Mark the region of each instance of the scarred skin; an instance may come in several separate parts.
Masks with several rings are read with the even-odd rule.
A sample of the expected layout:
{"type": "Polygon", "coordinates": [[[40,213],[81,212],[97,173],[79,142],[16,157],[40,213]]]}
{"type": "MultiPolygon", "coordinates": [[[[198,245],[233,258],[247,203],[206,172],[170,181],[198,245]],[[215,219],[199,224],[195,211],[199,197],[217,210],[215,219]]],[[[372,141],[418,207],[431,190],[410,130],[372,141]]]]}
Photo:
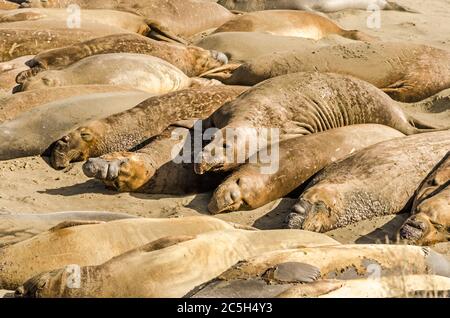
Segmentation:
{"type": "MultiPolygon", "coordinates": [[[[232,153],[234,158],[238,152],[244,150],[239,148],[235,140],[226,136],[229,128],[279,128],[280,139],[292,136],[307,135],[331,129],[355,124],[374,123],[386,125],[396,129],[407,135],[423,132],[432,131],[430,125],[426,125],[405,114],[395,101],[375,87],[368,83],[349,76],[327,73],[295,73],[277,77],[263,82],[243,94],[233,101],[224,105],[210,116],[207,124],[220,129],[212,138],[211,142],[204,148],[202,155],[195,167],[197,173],[202,173],[208,171],[228,170],[235,167],[235,163],[226,159],[224,149],[232,153]],[[215,156],[211,154],[216,149],[215,156]]],[[[247,133],[235,130],[243,140],[247,133]]],[[[246,149],[246,158],[253,154],[246,149]]]]}
{"type": "Polygon", "coordinates": [[[450,240],[449,228],[450,230],[450,153],[448,153],[433,169],[420,186],[416,192],[412,210],[412,215],[405,223],[400,230],[400,237],[412,244],[423,245],[431,245],[440,242],[444,242],[450,240]]]}
{"type": "Polygon", "coordinates": [[[69,45],[76,43],[86,41],[98,37],[114,34],[109,27],[90,29],[83,28],[79,29],[56,28],[41,30],[33,28],[19,28],[13,27],[11,28],[0,28],[0,62],[8,61],[21,56],[30,55],[34,55],[46,50],[69,45]]]}
{"type": "Polygon", "coordinates": [[[227,59],[224,54],[214,51],[206,50],[193,46],[183,46],[160,41],[156,41],[146,37],[135,34],[118,34],[98,38],[75,44],[42,52],[29,61],[30,71],[22,72],[17,78],[17,83],[22,83],[29,77],[31,77],[44,70],[56,70],[64,68],[84,58],[94,55],[112,53],[131,53],[146,54],[158,57],[170,63],[178,68],[190,77],[197,76],[209,70],[220,66],[227,63],[227,59]]]}
{"type": "Polygon", "coordinates": [[[294,36],[318,40],[328,35],[333,34],[339,35],[353,40],[370,41],[376,40],[375,38],[358,30],[346,30],[341,28],[331,20],[327,18],[310,12],[287,10],[270,10],[266,11],[260,11],[249,13],[236,17],[219,27],[214,33],[229,32],[265,32],[276,35],[290,36],[294,36]]]}
{"type": "Polygon", "coordinates": [[[120,151],[127,151],[148,139],[159,134],[171,124],[180,120],[195,118],[204,118],[208,116],[225,102],[232,100],[247,88],[242,87],[220,86],[193,88],[154,97],[147,100],[132,109],[101,120],[94,121],[78,128],[66,136],[57,141],[52,152],[51,160],[53,168],[64,168],[74,161],[84,161],[91,157],[97,157],[108,153],[120,151]]]}
{"type": "Polygon", "coordinates": [[[350,75],[368,82],[381,89],[396,100],[404,102],[414,102],[419,101],[450,87],[450,52],[428,46],[410,43],[386,42],[376,42],[372,43],[352,43],[315,49],[307,49],[295,52],[289,52],[275,53],[258,58],[237,68],[229,78],[223,80],[224,83],[232,85],[247,85],[251,86],[270,78],[290,73],[315,71],[322,72],[329,72],[350,75]]]}
{"type": "Polygon", "coordinates": [[[348,225],[362,220],[385,215],[400,213],[406,209],[414,193],[429,172],[441,159],[447,152],[450,147],[450,131],[446,130],[394,139],[380,143],[362,150],[343,160],[330,165],[319,173],[310,183],[295,205],[287,220],[289,228],[300,228],[312,231],[323,232],[348,225]]]}
{"type": "Polygon", "coordinates": [[[52,0],[48,1],[34,0],[29,0],[22,4],[22,7],[66,8],[70,4],[76,4],[84,9],[112,9],[132,12],[143,16],[147,18],[147,22],[152,28],[155,27],[160,33],[172,33],[177,36],[188,37],[200,32],[210,29],[218,27],[233,17],[233,14],[223,7],[215,3],[206,1],[186,0],[119,0],[115,1],[107,0],[52,0]]]}
{"type": "MultiPolygon", "coordinates": [[[[193,128],[196,120],[187,120],[169,127],[161,134],[151,139],[149,144],[135,152],[117,152],[105,155],[99,158],[90,158],[83,166],[83,170],[86,176],[100,180],[108,187],[121,192],[134,192],[156,194],[171,194],[176,195],[211,191],[223,181],[224,175],[219,173],[212,173],[201,175],[195,173],[193,168],[194,150],[194,132],[193,128]],[[182,155],[182,150],[192,151],[188,162],[174,162],[175,156],[182,155]]],[[[201,131],[196,132],[200,135],[201,131]]]]}
{"type": "Polygon", "coordinates": [[[255,297],[269,298],[297,283],[312,284],[315,280],[334,279],[342,279],[371,278],[378,274],[382,277],[401,274],[427,274],[431,272],[437,275],[445,276],[449,275],[450,262],[444,256],[434,252],[431,249],[413,246],[395,245],[369,245],[360,244],[356,245],[343,245],[324,247],[293,249],[269,252],[240,262],[230,268],[216,278],[191,292],[186,296],[198,298],[204,297],[208,298],[213,297],[223,298],[234,297],[242,298],[255,297]],[[311,270],[305,270],[305,265],[317,269],[311,274],[311,270]]]}
{"type": "Polygon", "coordinates": [[[284,197],[298,187],[317,172],[331,163],[361,149],[379,142],[403,136],[400,132],[387,126],[366,124],[368,125],[354,125],[331,130],[316,134],[288,139],[275,146],[279,148],[279,155],[276,161],[279,167],[270,173],[264,172],[262,168],[269,165],[258,162],[257,154],[250,158],[250,162],[243,165],[233,172],[216,190],[208,206],[210,212],[214,214],[245,209],[255,209],[277,199],[284,197]],[[255,163],[251,163],[253,158],[255,163]]]}
{"type": "MultiPolygon", "coordinates": [[[[31,297],[182,297],[195,287],[209,281],[239,261],[270,251],[293,248],[339,245],[339,243],[325,235],[303,231],[270,230],[264,231],[248,231],[232,229],[211,232],[200,234],[168,247],[156,250],[153,243],[122,255],[98,266],[81,266],[81,288],[67,288],[69,276],[65,268],[40,274],[27,281],[18,291],[22,296],[31,297]]],[[[171,238],[166,238],[170,246],[171,238]]]]}
{"type": "Polygon", "coordinates": [[[371,5],[375,5],[382,10],[390,10],[414,12],[395,3],[384,0],[362,0],[354,1],[342,0],[338,1],[334,0],[259,0],[219,0],[218,3],[231,10],[248,11],[271,10],[277,9],[298,10],[310,11],[329,12],[334,12],[349,9],[357,9],[366,10],[371,5]]]}

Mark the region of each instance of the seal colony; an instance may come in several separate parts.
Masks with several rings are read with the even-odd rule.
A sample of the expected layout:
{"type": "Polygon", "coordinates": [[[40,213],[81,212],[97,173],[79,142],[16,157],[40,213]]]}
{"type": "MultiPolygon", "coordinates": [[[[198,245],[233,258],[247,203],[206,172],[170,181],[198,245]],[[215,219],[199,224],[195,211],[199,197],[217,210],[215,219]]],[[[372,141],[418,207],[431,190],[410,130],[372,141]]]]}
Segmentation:
{"type": "Polygon", "coordinates": [[[427,5],[415,0],[403,4],[382,0],[247,0],[50,0],[0,1],[0,235],[0,290],[14,291],[9,297],[280,297],[447,297],[450,289],[450,46],[438,33],[449,33],[446,13],[450,5],[439,0],[427,5]],[[382,18],[380,29],[369,24],[378,17],[382,18]],[[74,272],[79,274],[79,286],[72,288],[74,272]]]}

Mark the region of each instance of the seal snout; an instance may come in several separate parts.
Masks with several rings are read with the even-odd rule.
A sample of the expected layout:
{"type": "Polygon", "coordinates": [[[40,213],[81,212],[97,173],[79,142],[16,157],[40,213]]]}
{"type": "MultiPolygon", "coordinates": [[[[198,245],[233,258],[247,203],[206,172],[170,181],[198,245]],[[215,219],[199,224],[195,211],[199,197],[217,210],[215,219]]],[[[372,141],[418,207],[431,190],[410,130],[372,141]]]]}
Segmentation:
{"type": "Polygon", "coordinates": [[[213,214],[216,214],[228,211],[233,211],[239,209],[239,208],[243,202],[241,190],[239,186],[239,180],[235,181],[229,180],[220,185],[214,193],[212,198],[208,206],[209,211],[213,214]]]}
{"type": "Polygon", "coordinates": [[[212,50],[211,49],[211,54],[213,58],[223,64],[223,65],[228,64],[229,60],[226,54],[223,53],[218,51],[212,50]]]}

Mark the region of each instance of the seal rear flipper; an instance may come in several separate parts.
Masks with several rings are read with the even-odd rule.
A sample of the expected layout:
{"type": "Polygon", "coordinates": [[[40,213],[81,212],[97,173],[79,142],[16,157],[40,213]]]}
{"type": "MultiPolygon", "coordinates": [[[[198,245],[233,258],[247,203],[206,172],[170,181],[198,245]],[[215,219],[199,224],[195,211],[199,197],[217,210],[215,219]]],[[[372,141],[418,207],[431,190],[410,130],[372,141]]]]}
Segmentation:
{"type": "Polygon", "coordinates": [[[444,131],[450,129],[450,127],[442,128],[440,128],[424,122],[418,119],[411,116],[409,116],[409,122],[412,127],[411,128],[411,132],[410,134],[424,133],[431,132],[444,131]]]}
{"type": "Polygon", "coordinates": [[[189,43],[184,39],[176,35],[170,31],[163,27],[158,23],[154,21],[150,20],[146,20],[146,22],[150,29],[147,34],[147,37],[157,40],[171,43],[175,43],[182,44],[187,46],[189,43]]]}
{"type": "Polygon", "coordinates": [[[22,84],[28,79],[45,70],[46,69],[40,66],[41,65],[36,65],[27,70],[21,72],[17,75],[15,80],[17,84],[22,84]]]}
{"type": "Polygon", "coordinates": [[[72,221],[66,221],[62,222],[55,226],[49,229],[49,231],[56,231],[67,228],[79,226],[84,225],[89,225],[102,224],[106,222],[102,221],[86,221],[82,220],[78,221],[74,220],[72,221]]]}
{"type": "Polygon", "coordinates": [[[207,71],[199,75],[199,77],[202,77],[210,79],[215,79],[220,81],[224,81],[228,79],[233,75],[231,74],[243,64],[239,63],[230,63],[207,71]]]}
{"type": "Polygon", "coordinates": [[[399,11],[413,13],[421,13],[421,12],[405,7],[394,2],[388,1],[387,0],[387,4],[384,10],[399,11]]]}

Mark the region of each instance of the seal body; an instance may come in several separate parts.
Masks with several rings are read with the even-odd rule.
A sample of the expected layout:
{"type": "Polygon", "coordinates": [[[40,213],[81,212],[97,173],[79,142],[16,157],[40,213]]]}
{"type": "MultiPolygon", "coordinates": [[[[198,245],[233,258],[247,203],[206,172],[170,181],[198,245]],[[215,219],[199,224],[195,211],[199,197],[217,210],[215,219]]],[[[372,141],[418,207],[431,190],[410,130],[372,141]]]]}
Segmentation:
{"type": "Polygon", "coordinates": [[[210,29],[218,27],[234,16],[225,8],[213,2],[190,0],[129,0],[112,1],[106,0],[61,0],[51,1],[31,0],[25,2],[22,7],[66,8],[69,4],[75,4],[84,9],[108,9],[119,10],[136,13],[146,18],[148,24],[155,28],[163,33],[170,32],[182,37],[188,37],[200,32],[210,29]]]}
{"type": "Polygon", "coordinates": [[[112,152],[129,150],[150,138],[159,134],[171,124],[180,120],[195,118],[205,118],[223,104],[233,99],[246,89],[242,87],[220,86],[212,86],[212,87],[192,88],[150,98],[130,110],[99,120],[91,122],[76,129],[58,141],[52,151],[52,165],[56,168],[66,167],[71,161],[86,160],[91,157],[97,157],[112,152]]]}
{"type": "Polygon", "coordinates": [[[62,222],[97,221],[102,221],[104,222],[122,219],[135,218],[135,216],[127,214],[121,213],[85,211],[81,212],[63,212],[40,214],[24,214],[0,213],[0,247],[13,244],[30,238],[38,234],[48,230],[62,222]]]}
{"type": "MultiPolygon", "coordinates": [[[[128,12],[97,9],[99,10],[80,10],[80,27],[83,27],[83,24],[88,23],[106,25],[126,31],[145,35],[149,30],[149,28],[145,21],[145,18],[128,12]]],[[[29,21],[39,21],[39,23],[47,21],[59,21],[66,24],[70,23],[74,23],[73,18],[73,12],[65,8],[63,9],[45,9],[41,8],[27,9],[11,10],[5,13],[0,13],[0,23],[12,23],[19,24],[19,23],[27,25],[29,21]]],[[[67,26],[70,28],[71,24],[67,26]]]]}
{"type": "Polygon", "coordinates": [[[211,170],[228,170],[236,166],[231,160],[226,160],[227,156],[233,159],[244,152],[244,159],[261,149],[257,146],[252,149],[247,146],[239,147],[236,137],[243,142],[249,139],[254,131],[262,132],[266,129],[277,129],[280,138],[302,135],[306,135],[344,126],[367,123],[374,123],[386,125],[396,129],[408,135],[431,130],[415,128],[432,128],[428,125],[422,124],[403,112],[396,102],[371,84],[349,76],[327,73],[294,73],[267,80],[255,86],[240,96],[235,100],[224,105],[211,115],[208,120],[211,126],[220,129],[211,137],[212,141],[205,146],[202,156],[197,162],[196,171],[200,173],[211,170]]]}
{"type": "Polygon", "coordinates": [[[67,280],[68,276],[65,268],[50,272],[40,274],[26,282],[23,287],[23,296],[36,297],[181,297],[197,286],[209,281],[239,261],[265,252],[302,246],[307,247],[333,245],[340,244],[325,235],[297,230],[291,231],[281,230],[259,231],[238,230],[234,229],[210,232],[188,238],[182,243],[173,238],[176,244],[161,249],[155,250],[152,243],[120,256],[99,266],[80,267],[82,285],[79,289],[67,288],[67,280]]]}
{"type": "Polygon", "coordinates": [[[388,10],[409,11],[408,9],[386,0],[336,0],[248,0],[219,0],[218,3],[231,10],[246,11],[274,10],[277,9],[300,10],[308,11],[333,12],[349,9],[354,9],[367,10],[375,5],[377,9],[388,10]]]}
{"type": "Polygon", "coordinates": [[[188,77],[197,76],[209,70],[220,66],[227,63],[227,59],[225,55],[215,51],[206,50],[193,46],[185,46],[172,44],[160,41],[156,41],[146,37],[131,33],[129,34],[120,34],[101,37],[68,46],[41,52],[28,62],[31,67],[31,71],[22,73],[18,79],[18,83],[24,82],[27,78],[35,75],[39,72],[45,70],[50,70],[61,69],[92,55],[115,53],[130,53],[145,54],[160,58],[175,66],[185,73],[188,77]]]}
{"type": "Polygon", "coordinates": [[[64,223],[29,239],[15,244],[6,246],[0,249],[0,259],[4,265],[0,274],[0,286],[4,289],[14,289],[31,277],[42,272],[60,268],[70,264],[87,265],[99,265],[123,253],[166,236],[181,235],[194,235],[206,232],[227,229],[234,229],[233,225],[215,218],[201,217],[185,217],[187,218],[163,219],[148,219],[142,218],[118,220],[105,223],[84,224],[72,226],[68,223],[64,223]]]}
{"type": "Polygon", "coordinates": [[[268,10],[249,13],[235,17],[218,28],[214,33],[229,32],[265,32],[276,35],[293,36],[313,39],[318,40],[330,34],[335,34],[355,40],[365,40],[369,41],[375,38],[356,30],[345,30],[336,24],[331,20],[327,18],[310,12],[287,10],[268,10]]]}
{"type": "Polygon", "coordinates": [[[447,276],[445,269],[439,269],[440,263],[446,267],[450,266],[449,262],[444,256],[422,247],[393,245],[360,245],[343,245],[273,251],[247,259],[233,266],[213,280],[191,291],[187,296],[198,298],[206,297],[221,298],[250,298],[257,297],[272,298],[295,285],[301,284],[312,289],[302,297],[316,297],[320,295],[315,284],[324,280],[373,279],[376,274],[377,279],[401,274],[408,275],[427,274],[431,272],[437,275],[447,276]]]}
{"type": "Polygon", "coordinates": [[[46,28],[38,28],[37,25],[26,27],[22,25],[17,25],[7,28],[3,25],[0,25],[0,62],[8,61],[21,56],[38,54],[42,51],[81,42],[98,37],[109,35],[116,33],[124,33],[124,31],[114,32],[111,27],[100,27],[91,25],[92,28],[86,28],[74,29],[69,29],[65,26],[58,28],[54,28],[50,29],[46,28]]]}
{"type": "Polygon", "coordinates": [[[368,82],[381,89],[396,100],[404,102],[414,102],[419,101],[450,87],[450,52],[428,46],[410,43],[386,42],[375,42],[373,43],[356,43],[311,49],[306,49],[296,52],[290,52],[276,53],[258,58],[241,66],[224,82],[228,84],[253,85],[270,78],[290,73],[316,71],[350,75],[368,82]]]}
{"type": "Polygon", "coordinates": [[[400,230],[400,237],[403,239],[415,244],[428,245],[448,241],[450,237],[449,231],[450,225],[450,151],[431,171],[419,187],[416,192],[412,210],[412,215],[405,223],[400,230]]]}
{"type": "Polygon", "coordinates": [[[0,97],[0,123],[11,120],[28,111],[38,106],[76,96],[86,95],[92,93],[100,93],[124,91],[129,91],[129,87],[124,87],[108,85],[78,85],[74,86],[69,86],[55,87],[42,90],[32,90],[2,97],[0,97]]]}
{"type": "Polygon", "coordinates": [[[21,157],[41,154],[54,142],[82,123],[114,114],[133,107],[152,95],[144,92],[134,91],[118,91],[120,92],[99,93],[73,97],[58,101],[49,103],[33,109],[23,114],[11,121],[3,123],[0,127],[0,160],[6,160],[21,157]]]}
{"type": "Polygon", "coordinates": [[[190,79],[176,67],[161,59],[147,55],[127,53],[117,53],[113,54],[104,54],[91,56],[81,60],[62,70],[51,70],[42,72],[33,77],[27,79],[22,85],[22,91],[60,86],[81,85],[110,85],[129,86],[130,88],[145,91],[154,94],[162,94],[188,87],[191,83],[190,79]]]}
{"type": "Polygon", "coordinates": [[[299,199],[288,219],[288,225],[292,228],[301,228],[313,231],[326,231],[351,224],[361,220],[384,215],[400,213],[408,208],[408,204],[414,192],[429,172],[441,159],[448,151],[450,144],[450,130],[394,139],[380,143],[362,150],[343,160],[330,165],[321,172],[313,179],[299,199]]]}
{"type": "Polygon", "coordinates": [[[253,209],[260,207],[274,200],[284,197],[298,187],[317,172],[331,163],[361,149],[379,142],[403,136],[400,132],[390,127],[379,125],[354,125],[340,128],[316,134],[288,139],[280,143],[269,146],[270,150],[265,150],[265,153],[271,153],[277,146],[279,154],[270,164],[258,162],[259,153],[249,158],[248,162],[241,166],[228,177],[215,191],[208,207],[211,213],[218,213],[238,210],[242,208],[253,209]],[[272,166],[274,171],[268,170],[272,166]]]}

